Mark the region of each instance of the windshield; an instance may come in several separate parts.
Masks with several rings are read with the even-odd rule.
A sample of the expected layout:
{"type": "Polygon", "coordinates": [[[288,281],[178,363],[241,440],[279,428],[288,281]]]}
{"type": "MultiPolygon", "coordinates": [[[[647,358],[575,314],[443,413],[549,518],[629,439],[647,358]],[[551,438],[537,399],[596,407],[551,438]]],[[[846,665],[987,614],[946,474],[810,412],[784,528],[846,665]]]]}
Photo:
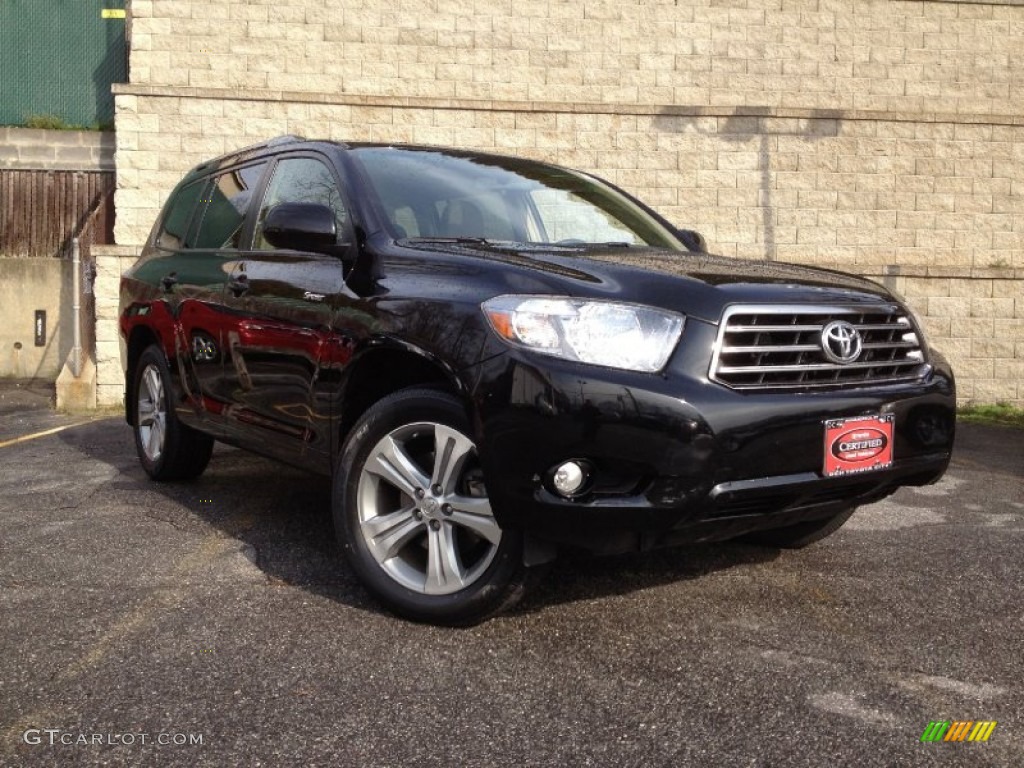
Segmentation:
{"type": "Polygon", "coordinates": [[[400,239],[474,239],[532,245],[583,246],[593,245],[628,246],[653,246],[682,250],[682,246],[676,235],[624,194],[595,179],[579,172],[520,159],[452,154],[440,150],[360,147],[351,151],[375,191],[393,235],[400,239]]]}

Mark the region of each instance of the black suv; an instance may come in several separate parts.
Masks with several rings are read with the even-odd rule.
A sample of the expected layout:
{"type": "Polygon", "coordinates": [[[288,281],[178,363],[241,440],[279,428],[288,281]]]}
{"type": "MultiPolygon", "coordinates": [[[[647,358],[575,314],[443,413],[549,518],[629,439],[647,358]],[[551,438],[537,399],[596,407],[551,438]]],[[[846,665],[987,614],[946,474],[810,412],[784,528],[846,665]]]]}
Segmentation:
{"type": "Polygon", "coordinates": [[[588,174],[528,160],[440,148],[336,143],[284,137],[198,165],[170,195],[139,260],[122,279],[120,325],[125,343],[126,409],[143,467],[154,480],[193,478],[204,470],[216,439],[333,477],[333,514],[340,544],[365,587],[402,616],[446,625],[477,622],[516,601],[531,576],[565,544],[608,553],[741,536],[770,546],[801,547],[837,530],[858,505],[879,500],[899,487],[936,482],[948,465],[954,432],[954,379],[948,363],[927,345],[918,322],[898,296],[871,281],[831,271],[708,256],[697,233],[680,230],[625,192],[588,174]]]}

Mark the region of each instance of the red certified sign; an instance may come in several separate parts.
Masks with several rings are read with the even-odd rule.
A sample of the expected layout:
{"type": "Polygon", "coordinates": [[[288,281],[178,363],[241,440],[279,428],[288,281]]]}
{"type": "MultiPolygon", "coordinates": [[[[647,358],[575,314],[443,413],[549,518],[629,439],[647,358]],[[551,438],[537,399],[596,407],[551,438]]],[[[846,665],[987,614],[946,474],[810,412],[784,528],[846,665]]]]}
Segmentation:
{"type": "Polygon", "coordinates": [[[830,420],[825,422],[824,461],[824,476],[835,476],[889,468],[893,462],[893,414],[887,415],[830,420]]]}

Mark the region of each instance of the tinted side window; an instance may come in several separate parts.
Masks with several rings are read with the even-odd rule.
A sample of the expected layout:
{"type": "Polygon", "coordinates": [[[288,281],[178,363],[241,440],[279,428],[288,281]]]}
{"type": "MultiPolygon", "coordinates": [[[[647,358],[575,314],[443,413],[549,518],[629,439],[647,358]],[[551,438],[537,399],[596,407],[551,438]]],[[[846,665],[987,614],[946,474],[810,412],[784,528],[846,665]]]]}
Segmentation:
{"type": "Polygon", "coordinates": [[[263,163],[230,170],[214,177],[204,201],[206,205],[192,247],[216,249],[237,249],[245,218],[253,193],[267,164],[263,163]]]}
{"type": "Polygon", "coordinates": [[[347,226],[348,218],[337,183],[332,173],[325,163],[309,156],[283,159],[277,165],[260,208],[254,243],[254,248],[262,250],[273,250],[273,246],[266,241],[262,233],[264,220],[268,211],[277,204],[284,202],[297,202],[318,203],[327,206],[334,212],[338,235],[340,240],[347,226]]]}
{"type": "Polygon", "coordinates": [[[175,250],[191,246],[187,237],[188,228],[195,208],[207,181],[202,180],[177,189],[167,208],[166,213],[155,241],[156,246],[166,249],[175,250]]]}

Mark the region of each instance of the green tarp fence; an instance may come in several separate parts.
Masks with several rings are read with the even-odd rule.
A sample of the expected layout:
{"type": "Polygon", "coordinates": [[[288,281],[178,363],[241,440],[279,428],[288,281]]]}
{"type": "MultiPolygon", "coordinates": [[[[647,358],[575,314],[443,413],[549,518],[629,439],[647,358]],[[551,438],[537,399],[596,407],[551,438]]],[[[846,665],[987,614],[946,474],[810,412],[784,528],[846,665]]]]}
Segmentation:
{"type": "Polygon", "coordinates": [[[40,124],[36,127],[79,126],[89,128],[110,127],[114,112],[111,83],[126,82],[127,52],[125,35],[124,0],[0,0],[0,125],[24,125],[34,118],[36,123],[55,122],[53,126],[40,124]]]}

